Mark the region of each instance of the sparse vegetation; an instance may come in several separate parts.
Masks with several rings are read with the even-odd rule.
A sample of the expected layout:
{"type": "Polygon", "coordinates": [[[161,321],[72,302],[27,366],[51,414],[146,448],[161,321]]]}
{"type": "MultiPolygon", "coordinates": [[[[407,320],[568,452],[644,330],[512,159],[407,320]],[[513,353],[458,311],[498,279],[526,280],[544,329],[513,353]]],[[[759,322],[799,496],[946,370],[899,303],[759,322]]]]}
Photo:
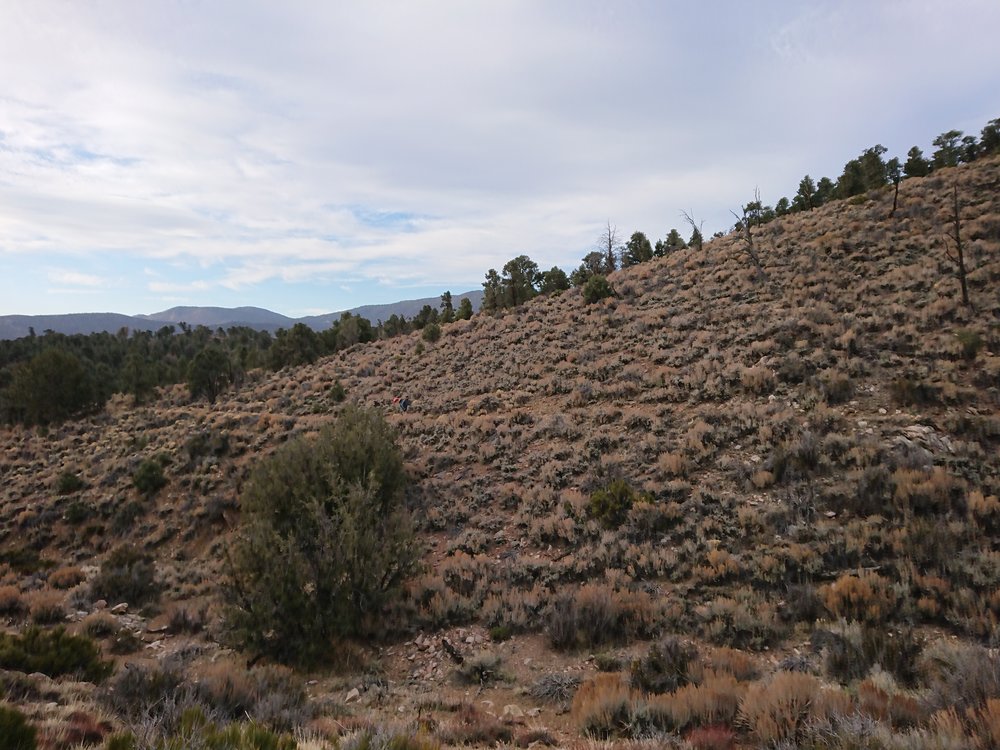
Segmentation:
{"type": "MultiPolygon", "coordinates": [[[[988,293],[1000,277],[996,157],[954,166],[907,164],[896,196],[891,173],[880,188],[878,148],[865,150],[843,176],[860,192],[842,201],[837,180],[803,180],[793,202],[745,210],[770,283],[760,283],[734,232],[687,247],[675,230],[650,253],[645,235],[635,232],[612,272],[605,252],[588,253],[568,293],[558,273],[533,278],[534,295],[514,277],[532,268],[522,259],[497,276],[504,303],[488,316],[448,305],[368,330],[355,318],[340,320],[334,334],[285,333],[273,358],[251,341],[241,356],[235,332],[188,331],[107,341],[108,351],[133,339],[151,347],[135,364],[158,365],[141,402],[100,392],[91,408],[32,426],[8,426],[0,466],[5,495],[0,514],[0,605],[6,653],[28,652],[19,639],[83,632],[122,663],[103,708],[112,728],[135,730],[105,744],[176,743],[185,710],[200,711],[208,738],[243,743],[248,714],[267,739],[298,731],[302,745],[434,747],[439,742],[582,742],[573,735],[700,747],[993,747],[1000,706],[995,647],[1000,605],[1000,570],[994,538],[1000,526],[998,298],[988,293]],[[214,340],[240,373],[210,403],[173,384],[184,363],[214,340]],[[952,233],[954,184],[961,195],[961,231],[972,310],[963,305],[942,252],[943,232],[952,233]],[[167,469],[170,485],[147,490],[132,481],[145,459],[167,469]],[[581,287],[601,275],[620,296],[590,305],[581,287]],[[302,671],[265,673],[269,658],[293,663],[302,671]],[[217,646],[223,631],[234,636],[235,655],[217,646]],[[415,403],[407,412],[392,405],[403,394],[415,403]],[[27,624],[69,622],[69,632],[27,624]],[[224,610],[216,587],[229,573],[224,610]]],[[[6,670],[0,686],[38,727],[40,744],[63,740],[69,695],[85,704],[97,689],[6,670]]],[[[92,363],[77,339],[40,336],[13,359],[28,363],[45,339],[92,363]]],[[[34,659],[85,648],[46,642],[34,659]]],[[[5,400],[5,421],[22,421],[5,400]]]]}

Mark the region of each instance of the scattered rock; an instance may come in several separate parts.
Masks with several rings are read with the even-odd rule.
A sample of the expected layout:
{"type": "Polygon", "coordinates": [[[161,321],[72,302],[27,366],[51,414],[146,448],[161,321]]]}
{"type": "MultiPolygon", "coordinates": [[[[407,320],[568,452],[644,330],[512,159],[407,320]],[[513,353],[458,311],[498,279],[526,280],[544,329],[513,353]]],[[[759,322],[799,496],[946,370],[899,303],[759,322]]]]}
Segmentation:
{"type": "Polygon", "coordinates": [[[503,718],[519,719],[524,717],[525,713],[520,707],[515,704],[509,704],[504,706],[502,714],[503,718]]]}
{"type": "Polygon", "coordinates": [[[345,704],[360,700],[360,691],[355,687],[350,690],[346,695],[344,700],[345,704]]]}

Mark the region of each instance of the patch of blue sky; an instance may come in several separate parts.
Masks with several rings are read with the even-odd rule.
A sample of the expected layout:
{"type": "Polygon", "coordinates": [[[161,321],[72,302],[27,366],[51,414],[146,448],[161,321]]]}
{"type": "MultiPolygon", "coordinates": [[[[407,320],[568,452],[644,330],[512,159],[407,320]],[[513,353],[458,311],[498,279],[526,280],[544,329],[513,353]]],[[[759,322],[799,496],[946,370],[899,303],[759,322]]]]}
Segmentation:
{"type": "Polygon", "coordinates": [[[398,211],[388,211],[375,209],[365,206],[353,205],[348,207],[353,216],[362,224],[370,228],[385,229],[403,232],[411,232],[416,231],[418,222],[426,220],[430,217],[410,212],[398,211]]]}
{"type": "Polygon", "coordinates": [[[128,167],[138,164],[140,160],[138,158],[130,157],[116,156],[92,151],[84,146],[78,145],[69,145],[65,147],[72,161],[80,162],[108,162],[118,166],[128,167]]]}

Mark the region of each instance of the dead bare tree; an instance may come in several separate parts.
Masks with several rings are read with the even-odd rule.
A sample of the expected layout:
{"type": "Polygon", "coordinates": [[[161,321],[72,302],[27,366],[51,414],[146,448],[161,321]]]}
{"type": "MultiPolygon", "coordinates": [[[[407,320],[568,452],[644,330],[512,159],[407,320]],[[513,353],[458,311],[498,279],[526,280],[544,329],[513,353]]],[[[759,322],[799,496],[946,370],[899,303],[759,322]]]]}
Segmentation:
{"type": "Polygon", "coordinates": [[[754,265],[758,277],[766,281],[768,277],[763,267],[758,249],[755,245],[752,230],[752,226],[755,214],[759,215],[761,204],[759,189],[755,187],[754,196],[754,201],[742,208],[742,217],[732,211],[731,212],[736,219],[741,238],[741,252],[748,257],[754,265]]]}
{"type": "Polygon", "coordinates": [[[692,235],[688,244],[695,247],[700,252],[703,246],[703,238],[702,229],[704,222],[697,223],[693,217],[692,213],[682,210],[680,213],[685,222],[692,228],[692,235]]]}
{"type": "Polygon", "coordinates": [[[605,273],[609,273],[617,269],[617,256],[620,251],[620,242],[617,233],[616,227],[608,219],[606,228],[598,238],[598,250],[604,255],[605,261],[605,273]]]}
{"type": "Polygon", "coordinates": [[[956,185],[953,185],[953,213],[951,218],[954,236],[948,238],[953,240],[955,245],[954,253],[946,246],[945,253],[949,260],[955,264],[955,272],[960,284],[963,305],[974,309],[969,297],[967,279],[967,272],[961,236],[960,204],[956,185]]]}
{"type": "Polygon", "coordinates": [[[893,158],[886,163],[886,173],[894,186],[893,203],[889,216],[894,218],[898,204],[899,189],[903,174],[901,163],[898,158],[893,158]]]}

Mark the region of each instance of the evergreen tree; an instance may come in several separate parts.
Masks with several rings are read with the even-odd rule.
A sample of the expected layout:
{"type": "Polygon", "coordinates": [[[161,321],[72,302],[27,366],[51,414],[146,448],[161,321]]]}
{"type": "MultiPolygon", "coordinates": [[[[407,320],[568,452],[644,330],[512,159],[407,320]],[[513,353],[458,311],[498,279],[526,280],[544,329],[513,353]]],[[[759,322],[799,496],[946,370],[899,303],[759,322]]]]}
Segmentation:
{"type": "Polygon", "coordinates": [[[640,231],[636,231],[631,236],[629,240],[626,244],[621,256],[623,269],[624,268],[653,259],[653,249],[650,242],[644,233],[640,231]]]}
{"type": "Polygon", "coordinates": [[[937,147],[932,156],[932,161],[934,169],[957,166],[961,160],[962,152],[961,147],[962,131],[956,130],[950,130],[938,136],[931,144],[937,147]]]}
{"type": "Polygon", "coordinates": [[[502,285],[504,306],[515,307],[534,297],[537,293],[537,284],[541,275],[537,265],[526,255],[521,255],[507,262],[503,268],[502,285]]]}
{"type": "Polygon", "coordinates": [[[60,347],[50,347],[43,350],[28,361],[15,367],[4,400],[9,419],[30,424],[47,424],[64,420],[74,416],[94,410],[103,406],[95,380],[80,357],[60,347]]]}
{"type": "Polygon", "coordinates": [[[931,162],[925,158],[920,148],[914,146],[907,152],[907,159],[903,166],[903,172],[906,177],[922,177],[928,175],[931,170],[931,162]]]}
{"type": "Polygon", "coordinates": [[[194,358],[189,366],[187,379],[190,395],[194,400],[204,395],[210,403],[214,403],[219,395],[233,382],[234,378],[232,365],[227,353],[217,344],[206,345],[194,358]]]}
{"type": "Polygon", "coordinates": [[[499,275],[495,269],[491,268],[487,271],[485,280],[483,285],[484,291],[483,299],[481,305],[482,309],[487,312],[494,312],[504,307],[503,292],[503,287],[501,279],[499,275]]]}
{"type": "Polygon", "coordinates": [[[441,311],[440,320],[444,323],[451,323],[454,319],[454,310],[452,300],[452,296],[450,291],[446,291],[441,296],[441,311]]]}
{"type": "Polygon", "coordinates": [[[814,199],[817,206],[823,205],[833,199],[836,195],[836,184],[828,177],[824,176],[816,183],[816,191],[814,199]]]}
{"type": "Polygon", "coordinates": [[[571,273],[570,278],[571,284],[576,287],[583,286],[591,276],[604,274],[605,265],[605,255],[599,251],[592,251],[583,258],[580,266],[571,273]]]}
{"type": "Polygon", "coordinates": [[[539,293],[544,294],[549,294],[565,290],[570,288],[570,282],[568,276],[561,268],[555,266],[551,269],[543,273],[541,279],[539,286],[539,293]]]}
{"type": "Polygon", "coordinates": [[[663,256],[669,253],[686,248],[687,245],[676,228],[671,228],[666,237],[663,241],[657,243],[658,250],[657,251],[659,256],[663,256]]]}
{"type": "Polygon", "coordinates": [[[473,314],[473,309],[471,301],[466,297],[464,297],[460,300],[458,309],[456,313],[456,318],[459,320],[470,320],[473,314]]]}
{"type": "Polygon", "coordinates": [[[982,130],[980,140],[980,146],[983,154],[988,155],[1000,153],[1000,117],[990,121],[982,130]]]}

